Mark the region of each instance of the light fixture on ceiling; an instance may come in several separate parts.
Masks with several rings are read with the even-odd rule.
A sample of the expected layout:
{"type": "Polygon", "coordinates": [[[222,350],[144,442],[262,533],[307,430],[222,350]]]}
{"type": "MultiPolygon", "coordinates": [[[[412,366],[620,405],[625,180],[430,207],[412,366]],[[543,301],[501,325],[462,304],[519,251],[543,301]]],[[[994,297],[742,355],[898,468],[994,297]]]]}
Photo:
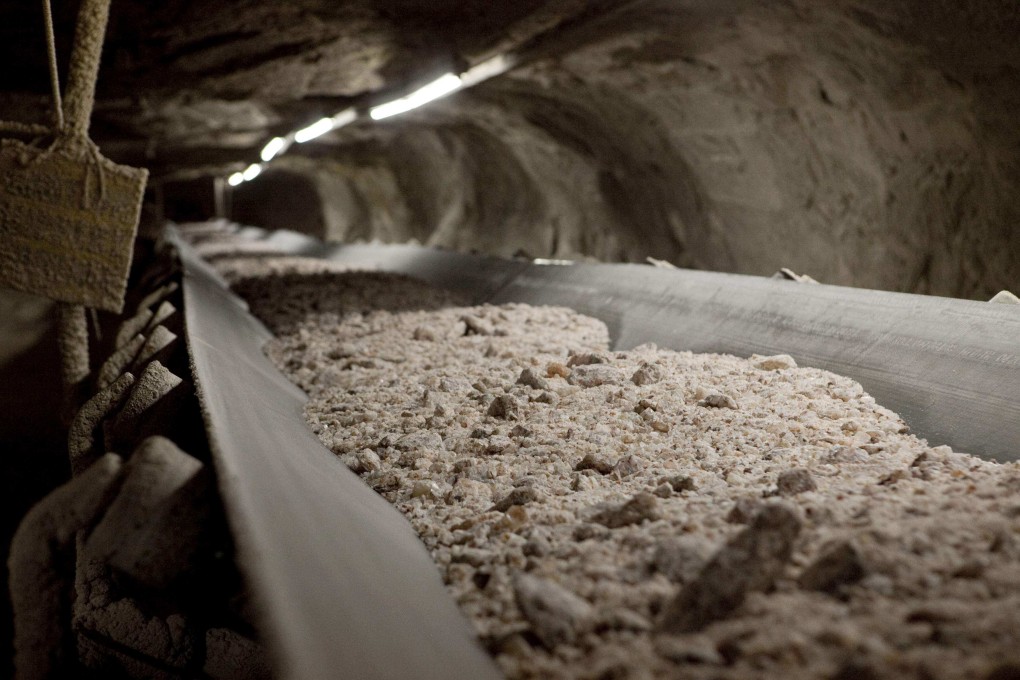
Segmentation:
{"type": "Polygon", "coordinates": [[[275,137],[269,141],[262,150],[260,156],[264,162],[269,162],[277,155],[287,147],[287,140],[282,137],[275,137]]]}
{"type": "Polygon", "coordinates": [[[357,111],[353,108],[348,108],[336,114],[331,119],[332,129],[337,129],[345,126],[357,120],[358,116],[357,111]]]}
{"type": "Polygon", "coordinates": [[[297,143],[304,143],[321,136],[329,132],[333,129],[333,125],[332,118],[328,117],[319,120],[311,125],[300,130],[295,133],[294,138],[297,143]]]}
{"type": "Polygon", "coordinates": [[[459,90],[462,86],[461,78],[453,73],[448,73],[410,94],[370,109],[370,115],[372,119],[379,120],[406,112],[459,90]]]}
{"type": "Polygon", "coordinates": [[[244,181],[250,181],[257,177],[261,173],[262,169],[261,164],[253,164],[247,167],[242,174],[244,181]]]}
{"type": "MultiPolygon", "coordinates": [[[[509,70],[516,62],[512,55],[497,55],[472,67],[460,75],[448,73],[407,95],[368,109],[369,116],[374,120],[379,120],[406,112],[462,89],[472,86],[509,70]]],[[[332,116],[322,118],[310,125],[283,137],[274,137],[265,144],[260,154],[262,162],[268,163],[287,152],[293,143],[301,144],[317,138],[331,131],[345,126],[358,120],[360,115],[356,108],[350,107],[332,116]]],[[[258,176],[263,169],[262,164],[255,163],[241,172],[236,172],[228,177],[227,182],[230,186],[235,187],[258,176]]]]}
{"type": "Polygon", "coordinates": [[[462,88],[467,88],[501,74],[513,67],[514,61],[510,55],[506,54],[499,54],[477,64],[460,75],[462,84],[462,88]]]}

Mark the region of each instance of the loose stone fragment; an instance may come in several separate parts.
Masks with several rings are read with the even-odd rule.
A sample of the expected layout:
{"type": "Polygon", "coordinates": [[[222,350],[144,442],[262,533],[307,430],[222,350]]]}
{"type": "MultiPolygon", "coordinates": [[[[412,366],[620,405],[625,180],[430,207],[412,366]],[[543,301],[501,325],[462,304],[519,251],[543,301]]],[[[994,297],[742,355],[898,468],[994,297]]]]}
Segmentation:
{"type": "Polygon", "coordinates": [[[579,365],[573,368],[567,380],[571,384],[587,388],[608,384],[617,384],[623,381],[623,374],[619,368],[604,364],[579,365]]]}
{"type": "Polygon", "coordinates": [[[698,402],[701,407],[737,409],[738,407],[734,399],[727,395],[719,393],[710,393],[699,402],[698,402]]]}
{"type": "Polygon", "coordinates": [[[422,497],[435,498],[439,496],[440,494],[438,487],[435,483],[429,480],[417,480],[412,487],[411,498],[417,498],[422,497]]]}
{"type": "Polygon", "coordinates": [[[798,367],[795,361],[791,356],[785,354],[761,357],[756,356],[752,357],[755,367],[764,370],[778,370],[798,367]]]}
{"type": "Polygon", "coordinates": [[[656,404],[650,400],[646,399],[641,399],[635,407],[634,412],[642,415],[645,411],[650,409],[654,411],[657,410],[656,404]]]}
{"type": "Polygon", "coordinates": [[[556,393],[548,391],[544,391],[537,397],[533,400],[539,403],[543,403],[552,405],[556,405],[559,401],[559,397],[556,393]]]}
{"type": "Polygon", "coordinates": [[[640,492],[623,504],[607,508],[597,513],[592,517],[593,521],[597,522],[611,529],[640,523],[646,520],[654,520],[660,517],[657,498],[646,492],[640,492]]]}
{"type": "Polygon", "coordinates": [[[372,450],[366,448],[354,453],[345,454],[341,456],[341,461],[352,471],[359,474],[378,470],[381,466],[382,462],[379,456],[372,450]]]}
{"type": "Polygon", "coordinates": [[[778,493],[783,496],[792,496],[809,491],[817,490],[817,486],[814,480],[808,471],[802,468],[798,468],[785,471],[779,475],[777,482],[778,493]]]}
{"type": "Polygon", "coordinates": [[[609,359],[606,355],[599,353],[584,352],[571,355],[567,362],[567,367],[585,366],[597,364],[603,364],[608,363],[609,359]]]}
{"type": "Polygon", "coordinates": [[[495,503],[491,510],[502,512],[506,511],[514,505],[521,506],[533,501],[537,500],[538,496],[535,490],[529,486],[515,489],[506,496],[495,503]]]}
{"type": "Polygon", "coordinates": [[[615,465],[590,453],[587,453],[584,457],[574,468],[575,471],[592,470],[604,475],[611,473],[615,465]]]}
{"type": "Polygon", "coordinates": [[[784,503],[772,502],[765,505],[748,527],[744,529],[719,550],[693,581],[687,584],[667,606],[659,625],[659,631],[677,634],[698,631],[715,621],[727,616],[741,605],[749,592],[768,590],[781,573],[792,553],[793,543],[801,528],[801,521],[794,509],[784,503]]]}
{"type": "Polygon", "coordinates": [[[491,402],[487,411],[487,416],[509,420],[519,420],[521,408],[517,400],[512,395],[504,394],[502,395],[497,395],[491,402]]]}
{"type": "Polygon", "coordinates": [[[867,461],[869,457],[867,453],[862,449],[845,446],[832,447],[826,455],[826,458],[829,462],[838,464],[855,463],[859,463],[867,461]]]}
{"type": "Polygon", "coordinates": [[[510,437],[519,438],[524,438],[529,437],[533,435],[533,431],[527,427],[521,424],[517,424],[511,429],[510,434],[509,432],[510,437]]]}
{"type": "Polygon", "coordinates": [[[865,570],[858,552],[850,542],[841,542],[826,549],[798,578],[798,584],[805,589],[832,593],[844,585],[849,585],[863,578],[865,574],[865,570]]]}
{"type": "Polygon", "coordinates": [[[663,378],[663,371],[657,366],[647,362],[642,364],[640,368],[631,376],[631,380],[635,385],[640,386],[654,384],[660,382],[663,378]]]}
{"type": "Polygon", "coordinates": [[[544,390],[548,389],[548,382],[542,377],[532,368],[526,368],[521,371],[516,384],[521,384],[540,390],[544,390]]]}
{"type": "Polygon", "coordinates": [[[486,452],[490,454],[496,454],[501,453],[511,448],[514,444],[510,438],[504,435],[495,435],[490,437],[486,446],[486,452]]]}
{"type": "Polygon", "coordinates": [[[546,373],[547,377],[551,378],[555,377],[566,378],[570,375],[571,369],[561,363],[555,362],[550,362],[546,368],[546,373]]]}
{"type": "Polygon", "coordinates": [[[489,322],[474,315],[465,315],[460,318],[466,324],[466,333],[469,335],[473,334],[477,335],[490,336],[494,334],[494,330],[492,326],[489,322]]]}
{"type": "Polygon", "coordinates": [[[552,649],[562,643],[573,643],[591,624],[594,617],[594,610],[589,603],[556,583],[552,581],[521,572],[514,575],[513,586],[516,601],[523,615],[531,625],[534,632],[547,648],[552,649]]]}
{"type": "Polygon", "coordinates": [[[631,454],[620,459],[613,468],[621,477],[625,477],[636,474],[645,468],[645,463],[638,457],[631,454]]]}

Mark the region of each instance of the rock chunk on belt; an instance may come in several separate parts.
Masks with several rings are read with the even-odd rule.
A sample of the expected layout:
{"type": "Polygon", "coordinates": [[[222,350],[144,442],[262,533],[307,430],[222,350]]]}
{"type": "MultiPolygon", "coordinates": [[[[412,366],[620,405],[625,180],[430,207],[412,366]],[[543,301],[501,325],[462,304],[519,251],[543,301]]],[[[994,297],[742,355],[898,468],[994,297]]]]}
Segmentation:
{"type": "Polygon", "coordinates": [[[834,593],[842,586],[851,584],[861,579],[865,574],[865,569],[859,554],[855,547],[849,542],[841,541],[823,551],[817,559],[805,569],[798,579],[798,583],[803,589],[834,593]]]}
{"type": "Polygon", "coordinates": [[[495,503],[489,511],[495,511],[504,512],[515,505],[522,506],[538,499],[538,495],[534,489],[529,487],[522,487],[513,490],[507,495],[495,503]]]}
{"type": "Polygon", "coordinates": [[[571,384],[586,388],[594,387],[607,384],[618,384],[624,381],[624,374],[619,368],[605,364],[591,364],[589,365],[580,365],[573,368],[567,380],[571,384]]]}
{"type": "Polygon", "coordinates": [[[785,354],[770,356],[760,356],[756,355],[750,358],[755,367],[764,370],[779,370],[793,368],[797,367],[796,361],[789,355],[785,354]]]}
{"type": "Polygon", "coordinates": [[[574,468],[574,471],[593,470],[603,475],[609,474],[614,469],[614,464],[606,460],[599,458],[589,452],[574,468]]]}
{"type": "Polygon", "coordinates": [[[631,376],[631,381],[638,386],[642,386],[660,382],[664,376],[662,369],[655,365],[647,362],[641,365],[631,376]]]}
{"type": "Polygon", "coordinates": [[[777,489],[779,494],[787,497],[810,491],[816,490],[817,486],[813,478],[807,470],[803,468],[795,468],[782,472],[777,479],[777,489]]]}
{"type": "Polygon", "coordinates": [[[725,545],[707,563],[694,580],[685,585],[667,606],[658,627],[661,632],[678,634],[698,631],[715,621],[726,617],[740,606],[749,592],[768,590],[781,573],[793,550],[793,544],[803,524],[796,511],[786,503],[774,501],[764,505],[752,522],[725,545]]]}
{"type": "Polygon", "coordinates": [[[494,328],[489,322],[479,317],[472,315],[463,315],[460,320],[466,325],[466,335],[478,335],[489,336],[494,335],[494,328]]]}
{"type": "Polygon", "coordinates": [[[589,628],[594,618],[594,608],[586,601],[553,581],[538,577],[523,572],[517,574],[512,582],[517,604],[538,638],[550,649],[561,643],[572,643],[589,628]]]}
{"type": "Polygon", "coordinates": [[[714,392],[708,394],[697,403],[701,406],[712,408],[720,408],[737,409],[738,405],[732,397],[721,393],[714,392]]]}
{"type": "Polygon", "coordinates": [[[533,369],[531,368],[524,368],[518,377],[517,384],[521,384],[540,390],[544,390],[548,389],[548,382],[533,369]]]}
{"type": "Polygon", "coordinates": [[[488,416],[510,420],[515,420],[519,419],[521,410],[519,402],[511,395],[507,394],[503,394],[495,397],[490,404],[487,411],[488,416]]]}
{"type": "Polygon", "coordinates": [[[654,520],[660,518],[657,498],[648,492],[640,492],[622,505],[608,507],[596,513],[591,519],[596,522],[612,529],[639,523],[647,519],[654,520]]]}

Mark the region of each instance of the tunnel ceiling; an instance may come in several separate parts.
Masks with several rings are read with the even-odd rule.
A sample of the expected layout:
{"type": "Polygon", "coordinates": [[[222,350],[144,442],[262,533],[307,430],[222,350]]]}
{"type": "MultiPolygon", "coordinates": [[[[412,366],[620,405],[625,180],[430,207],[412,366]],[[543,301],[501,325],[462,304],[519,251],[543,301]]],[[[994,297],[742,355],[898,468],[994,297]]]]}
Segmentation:
{"type": "MultiPolygon", "coordinates": [[[[509,73],[395,120],[356,123],[290,153],[233,195],[236,214],[273,227],[296,227],[330,238],[404,240],[491,252],[640,261],[649,256],[695,267],[766,275],[784,265],[830,283],[976,297],[1020,284],[1020,124],[1020,6],[1011,0],[956,2],[858,0],[761,2],[729,0],[499,2],[468,0],[324,2],[320,0],[219,2],[114,0],[91,132],[106,155],[118,161],[150,167],[155,182],[232,172],[254,161],[267,139],[343,109],[385,100],[446,71],[458,72],[495,54],[514,53],[520,64],[509,73]]],[[[5,0],[0,6],[0,118],[45,121],[48,85],[39,4],[5,0]]],[[[60,56],[66,62],[77,2],[54,2],[60,56]]]]}

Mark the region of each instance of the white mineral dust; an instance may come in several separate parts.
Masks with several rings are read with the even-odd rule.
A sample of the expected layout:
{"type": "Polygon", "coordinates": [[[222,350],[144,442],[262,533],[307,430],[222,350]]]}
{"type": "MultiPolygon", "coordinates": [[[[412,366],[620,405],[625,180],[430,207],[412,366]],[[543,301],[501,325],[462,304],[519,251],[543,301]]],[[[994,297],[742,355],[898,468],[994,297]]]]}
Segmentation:
{"type": "Polygon", "coordinates": [[[219,262],[276,336],[268,354],[310,397],[305,416],[323,443],[411,520],[457,601],[504,672],[511,678],[1016,678],[1020,664],[1020,466],[995,464],[916,439],[897,415],[875,404],[855,381],[825,371],[798,367],[788,356],[741,358],[660,350],[651,345],[612,353],[604,324],[566,309],[520,305],[465,307],[453,296],[408,279],[379,274],[330,272],[325,265],[283,258],[219,262]]]}

